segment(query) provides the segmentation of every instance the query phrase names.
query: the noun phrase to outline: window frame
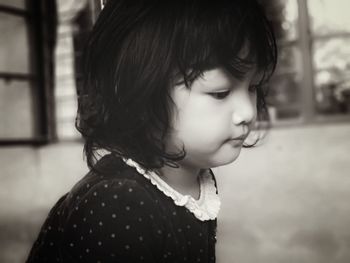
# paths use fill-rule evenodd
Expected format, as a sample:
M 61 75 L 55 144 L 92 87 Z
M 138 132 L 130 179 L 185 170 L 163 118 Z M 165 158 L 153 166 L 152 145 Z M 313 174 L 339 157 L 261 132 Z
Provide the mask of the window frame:
M 316 110 L 315 91 L 315 83 L 314 81 L 316 70 L 313 64 L 313 45 L 315 41 L 323 39 L 344 38 L 350 38 L 350 34 L 342 33 L 335 33 L 319 36 L 312 34 L 310 19 L 310 15 L 307 0 L 297 0 L 298 10 L 298 20 L 297 24 L 298 34 L 296 40 L 277 40 L 279 48 L 284 48 L 288 46 L 293 46 L 300 50 L 302 56 L 303 74 L 300 83 L 300 102 L 301 108 L 299 118 L 281 119 L 277 118 L 273 125 L 275 127 L 293 126 L 336 123 L 342 123 L 350 121 L 350 114 L 336 114 L 326 115 L 318 114 Z
M 48 143 L 56 138 L 55 130 L 54 111 L 53 88 L 53 55 L 50 51 L 49 42 L 49 33 L 48 22 L 49 18 L 45 11 L 48 6 L 48 2 L 44 0 L 25 0 L 25 9 L 0 4 L 0 12 L 11 15 L 21 17 L 25 19 L 28 32 L 28 41 L 30 53 L 29 56 L 30 67 L 34 69 L 27 73 L 13 73 L 2 71 L 0 73 L 0 79 L 5 80 L 24 81 L 28 82 L 29 87 L 31 91 L 33 102 L 33 123 L 35 128 L 33 137 L 29 138 L 12 138 L 0 137 L 0 146 L 5 145 L 39 145 Z

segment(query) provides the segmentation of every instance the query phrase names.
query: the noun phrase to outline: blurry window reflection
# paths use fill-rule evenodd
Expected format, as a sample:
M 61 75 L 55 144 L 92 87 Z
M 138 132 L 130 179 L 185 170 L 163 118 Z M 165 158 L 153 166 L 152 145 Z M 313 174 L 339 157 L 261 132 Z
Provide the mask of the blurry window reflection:
M 29 73 L 29 48 L 28 31 L 26 22 L 24 18 L 4 13 L 0 13 L 0 36 L 1 34 L 0 43 L 1 48 L 0 51 L 0 72 L 25 73 Z
M 58 3 L 58 11 L 59 19 L 57 39 L 57 43 L 55 53 L 55 101 L 56 125 L 57 139 L 61 141 L 76 140 L 81 138 L 80 134 L 75 128 L 75 121 L 77 109 L 77 96 L 79 92 L 82 81 L 81 63 L 83 46 L 86 42 L 87 35 L 92 26 L 92 2 L 84 0 L 63 0 Z
M 294 0 L 275 0 L 273 1 L 265 0 L 260 1 L 266 10 L 268 17 L 274 29 L 278 43 L 279 55 L 278 63 L 276 71 L 269 84 L 270 88 L 268 100 L 270 115 L 272 122 L 274 122 L 278 120 L 299 118 L 301 115 L 301 109 L 300 90 L 303 70 L 301 61 L 302 53 L 298 44 L 299 36 L 299 23 L 298 2 Z
M 0 133 L 1 137 L 9 139 L 16 139 L 20 138 L 25 139 L 31 139 L 35 135 L 34 116 L 32 113 L 33 111 L 33 100 L 32 91 L 30 86 L 28 82 L 24 81 L 7 81 L 3 79 L 0 82 Z
M 260 0 L 260 1 L 266 10 L 267 15 L 274 28 L 277 39 L 281 41 L 288 41 L 295 40 L 298 35 L 298 6 L 296 0 Z
M 350 114 L 350 18 L 349 14 L 350 4 L 349 0 L 340 0 L 336 1 L 324 0 L 309 0 L 308 5 L 313 42 L 313 63 L 315 75 L 314 81 L 315 89 L 315 110 L 318 115 L 329 115 Z
M 330 39 L 314 41 L 314 56 L 315 78 L 315 93 L 316 109 L 318 113 L 326 114 L 343 113 L 350 113 L 350 38 L 330 38 Z
M 8 6 L 13 7 L 24 9 L 26 5 L 26 0 L 0 0 L 0 5 Z
M 272 113 L 272 118 L 274 121 L 274 118 L 281 119 L 297 118 L 301 115 L 300 108 L 301 110 L 300 93 L 300 76 L 295 73 L 287 73 L 285 74 L 276 74 L 272 80 L 270 85 L 272 86 L 269 95 L 269 104 L 274 105 L 273 107 L 270 107 L 270 113 Z
M 294 46 L 281 47 L 279 53 L 279 59 L 276 72 L 270 82 L 270 90 L 268 100 L 269 105 L 270 103 L 270 111 L 273 122 L 276 119 L 287 119 L 300 117 L 301 113 L 301 107 L 300 90 L 302 77 L 301 56 L 300 50 Z
M 35 136 L 35 124 L 33 102 L 32 85 L 33 67 L 30 67 L 30 46 L 28 24 L 26 17 L 24 0 L 20 1 L 10 1 L 0 0 L 0 7 L 4 7 L 0 11 L 0 47 L 0 119 L 0 137 L 2 140 L 31 139 Z M 16 14 L 17 8 L 21 8 L 22 14 Z
M 345 120 L 349 119 L 350 107 L 350 17 L 347 13 L 350 9 L 350 0 L 272 0 L 260 0 L 267 10 L 269 18 L 272 22 L 277 37 L 279 52 L 279 59 L 276 71 L 270 82 L 270 92 L 268 98 L 269 107 L 272 114 L 272 121 L 299 120 L 304 122 L 324 120 L 335 117 L 341 117 Z
M 350 33 L 350 19 L 349 12 L 350 4 L 349 0 L 308 0 L 307 3 L 310 16 L 310 21 L 312 33 L 315 35 L 324 35 L 335 34 Z
M 0 144 L 43 143 L 47 141 L 51 135 L 50 130 L 52 126 L 51 104 L 52 76 L 51 56 L 55 35 L 55 0 L 0 0 L 0 109 Z M 45 20 L 42 16 L 47 13 Z

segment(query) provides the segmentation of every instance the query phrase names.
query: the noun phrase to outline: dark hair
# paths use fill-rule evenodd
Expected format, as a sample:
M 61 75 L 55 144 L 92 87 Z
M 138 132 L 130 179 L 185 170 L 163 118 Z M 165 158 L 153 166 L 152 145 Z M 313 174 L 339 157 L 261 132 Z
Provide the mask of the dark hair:
M 211 1 L 189 0 L 166 1 L 158 0 L 143 1 L 123 0 L 109 0 L 96 21 L 86 47 L 83 64 L 85 81 L 83 90 L 79 91 L 79 105 L 76 126 L 85 139 L 85 152 L 90 169 L 94 165 L 98 157 L 98 151 L 102 149 L 122 157 L 131 158 L 147 169 L 158 168 L 164 165 L 173 165 L 185 156 L 185 152 L 169 153 L 165 151 L 164 139 L 168 132 L 171 109 L 170 89 L 173 85 L 176 78 L 181 77 L 189 89 L 192 81 L 206 70 L 220 66 L 226 69 L 239 79 L 254 65 L 263 72 L 262 84 L 268 80 L 276 66 L 277 53 L 274 35 L 260 5 L 253 0 L 221 0 Z M 261 84 L 257 91 L 258 118 L 267 117 L 265 98 L 266 91 Z M 248 52 L 244 58 L 238 56 L 244 47 L 248 47 Z

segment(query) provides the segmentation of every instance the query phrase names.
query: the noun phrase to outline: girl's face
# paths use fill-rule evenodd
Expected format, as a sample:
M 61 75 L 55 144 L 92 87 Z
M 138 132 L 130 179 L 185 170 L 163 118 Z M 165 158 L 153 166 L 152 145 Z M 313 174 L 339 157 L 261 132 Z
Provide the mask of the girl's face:
M 207 168 L 219 166 L 227 164 L 235 160 L 238 156 L 240 152 L 244 141 L 250 131 L 256 117 L 256 94 L 254 86 L 254 71 L 250 72 L 243 81 L 235 78 L 223 68 L 217 68 L 212 70 L 207 71 L 200 77 L 195 80 L 190 88 L 186 88 L 184 84 L 178 85 L 173 88 L 171 92 L 171 96 L 175 104 L 172 122 L 171 131 L 167 141 L 167 146 L 170 151 L 176 151 L 181 150 L 184 146 L 186 153 L 185 159 L 180 162 L 184 165 L 200 168 Z

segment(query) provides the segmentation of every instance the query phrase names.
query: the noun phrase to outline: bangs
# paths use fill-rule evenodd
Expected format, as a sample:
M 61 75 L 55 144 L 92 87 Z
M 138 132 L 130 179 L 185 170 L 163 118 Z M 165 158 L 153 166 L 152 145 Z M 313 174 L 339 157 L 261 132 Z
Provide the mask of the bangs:
M 185 27 L 179 28 L 175 28 L 175 32 L 180 33 L 179 38 L 182 34 L 183 39 L 176 46 L 177 67 L 185 82 L 188 86 L 193 80 L 202 75 L 204 71 L 219 67 L 223 67 L 237 79 L 243 79 L 250 70 L 255 69 L 260 73 L 261 77 L 260 84 L 266 83 L 271 76 L 275 69 L 277 61 L 277 49 L 273 32 L 264 14 L 259 5 L 250 1 L 232 1 L 229 7 L 224 5 L 219 4 L 210 8 L 203 7 L 202 12 L 196 12 L 197 16 L 189 17 Z

